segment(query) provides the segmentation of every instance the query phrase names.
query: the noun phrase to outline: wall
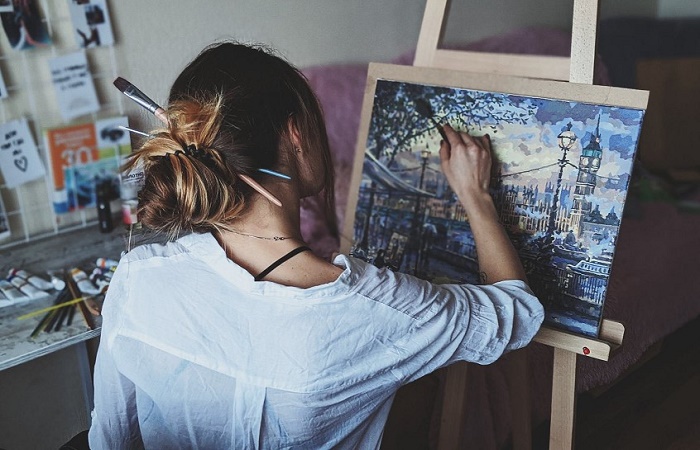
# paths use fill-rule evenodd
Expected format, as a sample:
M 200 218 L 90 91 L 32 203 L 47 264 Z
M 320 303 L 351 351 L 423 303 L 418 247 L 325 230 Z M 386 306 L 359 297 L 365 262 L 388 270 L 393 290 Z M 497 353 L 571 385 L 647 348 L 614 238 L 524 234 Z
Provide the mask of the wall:
M 334 1 L 322 0 L 208 0 L 205 8 L 201 2 L 163 0 L 151 0 L 147 2 L 123 1 L 110 3 L 119 43 L 117 52 L 122 73 L 160 101 L 166 97 L 168 84 L 185 64 L 203 47 L 214 40 L 229 38 L 271 44 L 296 65 L 302 67 L 324 64 L 370 61 L 386 61 L 415 48 L 426 0 L 389 0 L 375 1 L 353 0 Z M 468 42 L 526 26 L 544 26 L 570 29 L 573 0 L 490 0 L 488 4 L 475 0 L 452 0 L 444 42 Z M 626 15 L 661 17 L 700 15 L 700 3 L 695 0 L 600 0 L 600 18 Z
M 401 53 L 415 48 L 425 0 L 362 1 L 292 0 L 283 1 L 267 0 L 207 0 L 205 9 L 202 2 L 162 0 L 150 0 L 146 2 L 112 2 L 111 8 L 118 30 L 120 64 L 123 74 L 159 101 L 166 97 L 168 85 L 187 62 L 191 60 L 204 46 L 215 40 L 229 38 L 272 45 L 297 66 L 303 67 L 321 64 L 391 59 Z

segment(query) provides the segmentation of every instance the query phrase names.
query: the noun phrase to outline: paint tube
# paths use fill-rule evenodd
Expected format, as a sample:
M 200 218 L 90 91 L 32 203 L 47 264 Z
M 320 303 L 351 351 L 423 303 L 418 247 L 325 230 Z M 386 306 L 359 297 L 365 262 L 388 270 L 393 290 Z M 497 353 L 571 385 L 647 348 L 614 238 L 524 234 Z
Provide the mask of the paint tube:
M 63 271 L 55 270 L 51 270 L 47 271 L 50 277 L 52 285 L 58 292 L 62 291 L 66 286 L 65 282 L 63 278 Z
M 44 291 L 52 290 L 55 286 L 50 282 L 38 276 L 29 273 L 24 270 L 20 269 L 12 268 L 9 272 L 8 278 L 10 279 L 14 277 L 17 277 L 25 280 L 35 287 Z
M 9 279 L 10 283 L 14 286 L 29 298 L 34 299 L 42 297 L 49 294 L 44 291 L 39 289 L 30 283 L 26 280 L 22 278 L 17 277 L 13 277 Z
M 96 286 L 90 280 L 85 272 L 77 268 L 73 268 L 75 269 L 71 269 L 70 273 L 78 288 L 82 293 L 87 294 L 94 295 L 99 294 L 101 290 Z
M 98 268 L 103 269 L 109 269 L 116 268 L 119 262 L 108 258 L 98 258 L 95 263 Z
M 14 286 L 10 282 L 6 280 L 0 280 L 0 290 L 5 296 L 5 297 L 11 301 L 22 300 L 26 300 L 28 297 Z

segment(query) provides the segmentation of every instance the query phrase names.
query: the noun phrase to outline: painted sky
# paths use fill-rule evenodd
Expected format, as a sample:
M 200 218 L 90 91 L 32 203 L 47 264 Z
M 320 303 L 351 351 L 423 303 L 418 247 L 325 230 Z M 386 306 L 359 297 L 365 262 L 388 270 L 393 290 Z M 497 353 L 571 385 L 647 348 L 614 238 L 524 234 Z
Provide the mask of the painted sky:
M 625 198 L 644 111 L 574 102 L 506 95 L 510 101 L 503 105 L 494 104 L 492 108 L 521 112 L 523 105 L 533 106 L 534 113 L 528 116 L 524 124 L 508 123 L 500 120 L 495 129 L 487 127 L 485 123 L 471 122 L 469 129 L 472 134 L 478 135 L 489 132 L 492 142 L 495 156 L 501 161 L 503 175 L 529 171 L 518 175 L 510 175 L 504 178 L 504 184 L 538 186 L 543 193 L 547 182 L 556 183 L 559 167 L 554 164 L 563 156 L 556 139 L 559 134 L 569 122 L 577 140 L 567 155 L 567 160 L 578 167 L 582 150 L 589 142 L 600 118 L 601 146 L 603 150 L 598 182 L 592 203 L 599 205 L 601 213 L 605 216 L 613 207 L 619 216 Z M 440 138 L 433 135 L 428 137 L 427 147 L 434 152 L 428 166 L 439 171 L 439 160 L 437 154 Z M 578 170 L 570 166 L 565 166 L 562 185 L 575 186 Z M 435 104 L 436 100 L 449 102 L 450 96 L 430 99 L 436 114 L 448 109 Z M 410 165 L 411 154 L 403 154 L 403 165 Z M 471 97 L 479 96 L 479 91 L 463 90 Z M 414 152 L 426 148 L 426 142 L 414 146 Z M 442 117 L 449 122 L 453 117 Z M 420 164 L 416 157 L 413 165 Z

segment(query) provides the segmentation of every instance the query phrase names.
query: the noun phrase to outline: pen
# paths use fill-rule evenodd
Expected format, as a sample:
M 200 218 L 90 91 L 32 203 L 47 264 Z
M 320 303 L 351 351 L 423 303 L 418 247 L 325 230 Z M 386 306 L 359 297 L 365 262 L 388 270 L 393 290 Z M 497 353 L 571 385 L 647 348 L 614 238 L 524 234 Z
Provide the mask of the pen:
M 291 177 L 287 175 L 277 172 L 273 171 L 269 169 L 259 168 L 258 171 L 267 174 L 281 178 L 288 180 L 291 180 Z

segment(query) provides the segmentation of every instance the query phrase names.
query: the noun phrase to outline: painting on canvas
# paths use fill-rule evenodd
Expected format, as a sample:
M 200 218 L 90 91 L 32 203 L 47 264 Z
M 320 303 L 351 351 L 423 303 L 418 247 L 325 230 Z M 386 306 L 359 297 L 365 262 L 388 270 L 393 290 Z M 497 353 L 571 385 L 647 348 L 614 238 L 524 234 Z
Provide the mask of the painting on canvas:
M 354 257 L 438 283 L 480 283 L 476 250 L 467 215 L 440 170 L 438 123 L 445 122 L 476 135 L 490 134 L 494 158 L 490 191 L 502 223 L 519 253 L 531 287 L 546 307 L 546 324 L 581 335 L 597 336 L 648 93 L 639 91 L 538 80 L 530 80 L 429 69 L 372 64 L 368 80 L 351 194 L 344 232 L 347 249 Z

